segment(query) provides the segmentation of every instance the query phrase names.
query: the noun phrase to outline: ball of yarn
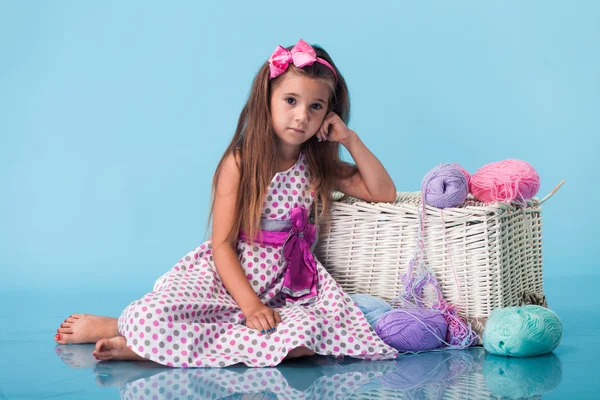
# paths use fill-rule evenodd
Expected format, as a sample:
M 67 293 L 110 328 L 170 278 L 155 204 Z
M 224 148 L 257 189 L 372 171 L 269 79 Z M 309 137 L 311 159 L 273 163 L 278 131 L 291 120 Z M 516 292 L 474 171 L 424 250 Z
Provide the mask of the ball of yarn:
M 539 396 L 553 391 L 560 383 L 562 379 L 562 365 L 560 360 L 555 354 L 551 353 L 542 356 L 529 358 L 510 358 L 491 355 L 486 356 L 482 370 L 488 390 L 494 395 L 504 398 L 518 399 Z
M 458 164 L 454 163 L 456 164 L 451 164 L 457 167 L 465 176 L 467 180 L 467 188 L 470 184 L 471 176 L 468 171 L 463 168 L 463 167 Z
M 377 324 L 375 330 L 379 337 L 387 344 L 402 352 L 414 352 L 433 349 L 440 348 L 447 333 L 447 324 L 443 316 L 438 312 L 427 309 L 395 309 L 382 315 Z
M 523 200 L 531 199 L 538 191 L 540 186 L 540 179 L 537 173 L 531 165 L 524 161 L 512 159 L 505 160 L 488 164 L 480 168 L 472 175 L 470 183 L 470 192 L 479 200 L 483 202 L 509 202 L 516 199 Z
M 440 208 L 455 207 L 462 204 L 468 196 L 469 190 L 469 175 L 464 169 L 456 164 L 452 164 L 442 163 L 427 173 L 422 182 L 421 187 L 424 202 L 429 205 Z
M 484 348 L 490 353 L 495 355 L 523 357 L 535 356 L 551 352 L 558 346 L 562 337 L 562 322 L 554 312 L 544 307 L 533 305 L 494 309 L 486 323 L 482 338 Z
M 350 296 L 365 316 L 370 325 L 375 328 L 377 323 L 382 315 L 387 312 L 393 310 L 389 303 L 377 297 L 366 294 L 351 294 Z

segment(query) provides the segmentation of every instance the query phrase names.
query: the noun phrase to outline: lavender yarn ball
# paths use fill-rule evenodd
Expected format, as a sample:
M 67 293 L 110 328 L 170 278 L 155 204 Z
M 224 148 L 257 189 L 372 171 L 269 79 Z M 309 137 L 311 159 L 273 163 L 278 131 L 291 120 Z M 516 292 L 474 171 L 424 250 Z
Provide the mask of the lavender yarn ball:
M 427 309 L 396 309 L 383 314 L 380 318 L 375 329 L 379 337 L 387 344 L 401 352 L 415 352 L 434 349 L 441 347 L 447 333 L 448 326 L 443 316 L 438 312 Z
M 427 173 L 422 182 L 421 187 L 424 202 L 429 205 L 439 208 L 455 207 L 461 205 L 466 199 L 469 193 L 469 179 L 468 174 L 463 168 L 456 164 L 452 164 L 442 163 L 437 166 Z

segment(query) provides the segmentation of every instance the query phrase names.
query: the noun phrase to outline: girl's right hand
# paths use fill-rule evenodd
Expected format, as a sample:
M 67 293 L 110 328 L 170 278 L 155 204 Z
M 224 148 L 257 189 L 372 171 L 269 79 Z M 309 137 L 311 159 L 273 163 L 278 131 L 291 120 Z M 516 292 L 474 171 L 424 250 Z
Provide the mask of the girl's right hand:
M 249 311 L 246 317 L 246 326 L 249 328 L 259 330 L 262 334 L 274 332 L 277 325 L 282 322 L 281 318 L 278 312 L 269 307 L 263 305 Z

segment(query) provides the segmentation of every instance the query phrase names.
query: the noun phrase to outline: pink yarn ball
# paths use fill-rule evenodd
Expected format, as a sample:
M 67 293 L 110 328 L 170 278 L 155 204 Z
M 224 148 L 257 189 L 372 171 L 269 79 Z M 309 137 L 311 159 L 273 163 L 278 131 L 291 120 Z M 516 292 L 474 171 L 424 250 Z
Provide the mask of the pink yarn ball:
M 501 161 L 490 163 L 478 169 L 472 176 L 470 182 L 470 192 L 479 200 L 486 203 L 493 202 L 509 202 L 513 200 L 525 200 L 530 199 L 538 192 L 540 185 L 540 179 L 537 173 L 531 165 L 524 161 L 515 159 L 509 159 Z

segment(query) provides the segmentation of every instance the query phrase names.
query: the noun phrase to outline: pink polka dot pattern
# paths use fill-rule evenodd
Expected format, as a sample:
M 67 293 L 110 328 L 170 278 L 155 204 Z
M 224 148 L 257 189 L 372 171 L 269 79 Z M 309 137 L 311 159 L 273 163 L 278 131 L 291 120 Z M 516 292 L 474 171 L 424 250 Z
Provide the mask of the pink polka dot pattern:
M 266 367 L 278 365 L 292 349 L 303 346 L 321 355 L 344 356 L 374 360 L 394 359 L 398 352 L 384 343 L 376 334 L 360 310 L 317 260 L 319 299 L 310 305 L 288 305 L 281 290 L 286 266 L 280 247 L 264 246 L 238 241 L 237 252 L 247 279 L 263 303 L 279 312 L 283 321 L 272 334 L 264 334 L 246 327 L 244 315 L 222 283 L 213 263 L 212 244 L 209 240 L 188 253 L 176 265 L 157 280 L 152 291 L 128 306 L 119 317 L 118 330 L 126 338 L 128 347 L 141 356 L 164 365 L 178 367 L 224 367 L 239 363 L 254 367 Z M 309 176 L 304 157 L 301 153 L 296 164 L 287 170 L 276 174 L 271 183 L 263 207 L 263 218 L 286 220 L 292 208 L 302 204 L 309 209 L 315 196 L 308 187 Z

